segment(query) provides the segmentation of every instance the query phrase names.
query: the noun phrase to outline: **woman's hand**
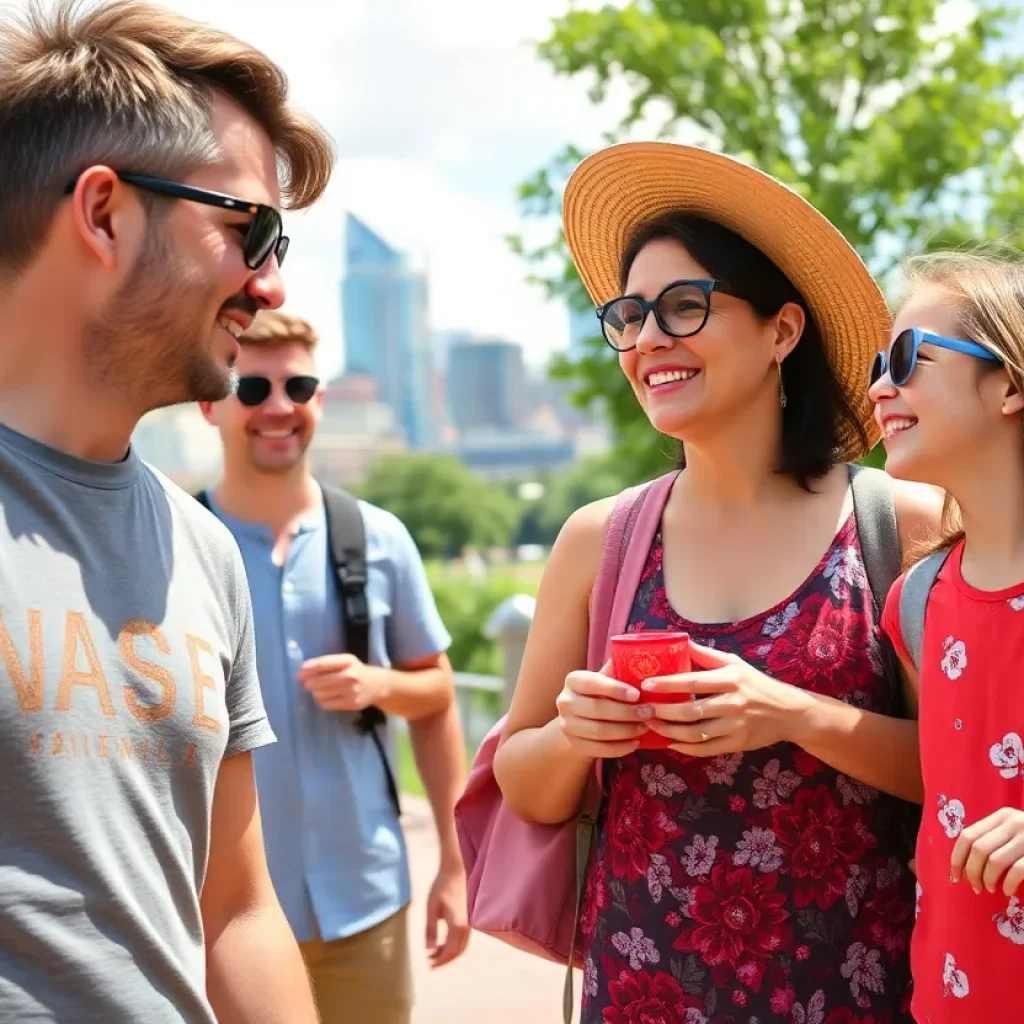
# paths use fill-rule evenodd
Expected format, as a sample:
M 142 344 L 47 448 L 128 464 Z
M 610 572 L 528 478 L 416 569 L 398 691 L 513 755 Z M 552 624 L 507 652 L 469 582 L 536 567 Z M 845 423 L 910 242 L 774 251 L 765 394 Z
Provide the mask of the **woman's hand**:
M 670 749 L 692 756 L 707 756 L 755 750 L 794 738 L 798 731 L 798 723 L 814 702 L 814 696 L 796 687 L 772 679 L 734 655 L 696 644 L 690 640 L 691 660 L 696 671 L 648 680 L 642 684 L 642 698 L 650 696 L 678 695 L 680 702 L 651 704 L 655 716 L 646 723 L 651 730 L 674 741 Z M 698 699 L 688 701 L 689 694 Z
M 638 749 L 640 736 L 644 733 L 655 712 L 654 705 L 639 705 L 640 695 L 636 688 L 608 676 L 611 666 L 609 661 L 600 672 L 574 671 L 567 676 L 564 687 L 556 701 L 561 730 L 572 748 L 581 754 L 595 758 L 613 758 L 627 755 Z
M 1002 881 L 1003 894 L 1008 898 L 1014 897 L 1024 877 L 1024 811 L 1009 807 L 1004 807 L 963 830 L 957 840 L 951 858 L 951 880 L 955 883 L 965 878 L 977 894 L 984 890 L 994 894 Z

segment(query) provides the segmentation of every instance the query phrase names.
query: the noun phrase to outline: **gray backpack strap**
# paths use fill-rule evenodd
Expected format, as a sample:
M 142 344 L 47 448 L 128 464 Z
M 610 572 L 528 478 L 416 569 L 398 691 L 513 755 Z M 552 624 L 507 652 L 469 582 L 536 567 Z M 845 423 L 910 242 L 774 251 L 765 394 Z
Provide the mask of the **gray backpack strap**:
M 850 464 L 849 470 L 858 535 L 866 574 L 877 612 L 880 616 L 890 590 L 901 570 L 902 558 L 891 478 L 881 470 Z M 880 630 L 880 652 L 885 674 L 890 683 L 890 713 L 903 719 L 908 713 L 898 658 L 890 639 Z
M 934 552 L 913 565 L 906 574 L 900 596 L 899 612 L 901 636 L 905 647 L 911 658 L 915 671 L 919 671 L 926 608 L 931 588 L 949 553 L 949 548 Z
M 889 591 L 900 573 L 902 560 L 891 478 L 882 470 L 851 464 L 849 468 L 857 528 L 866 573 L 878 610 L 883 609 Z

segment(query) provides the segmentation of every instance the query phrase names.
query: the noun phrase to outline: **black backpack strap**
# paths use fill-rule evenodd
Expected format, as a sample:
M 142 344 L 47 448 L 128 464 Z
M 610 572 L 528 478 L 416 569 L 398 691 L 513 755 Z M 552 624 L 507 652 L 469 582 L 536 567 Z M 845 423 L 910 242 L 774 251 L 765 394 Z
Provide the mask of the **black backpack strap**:
M 357 500 L 347 492 L 321 483 L 327 525 L 329 552 L 339 591 L 347 650 L 365 663 L 369 663 L 370 616 L 366 592 L 367 578 L 365 525 Z M 397 783 L 379 730 L 387 720 L 385 714 L 377 707 L 368 707 L 356 717 L 356 729 L 371 737 L 377 749 L 384 767 L 390 796 L 396 810 L 400 814 L 400 802 Z
M 211 506 L 207 491 L 204 489 L 192 495 L 194 499 L 200 503 L 205 508 L 209 511 L 211 510 Z

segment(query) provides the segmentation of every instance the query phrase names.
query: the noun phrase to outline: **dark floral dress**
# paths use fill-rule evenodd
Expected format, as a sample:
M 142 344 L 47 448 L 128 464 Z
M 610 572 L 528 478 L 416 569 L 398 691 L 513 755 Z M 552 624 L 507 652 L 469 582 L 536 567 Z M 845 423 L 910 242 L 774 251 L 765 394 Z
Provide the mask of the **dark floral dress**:
M 756 751 L 699 759 L 667 751 L 642 751 L 604 764 L 608 795 L 587 886 L 583 925 L 586 947 L 581 1024 L 769 1024 L 910 1024 L 908 941 L 914 921 L 915 883 L 908 869 L 916 820 L 911 807 L 847 777 L 789 743 Z M 685 629 L 700 643 L 737 654 L 773 678 L 878 711 L 892 712 L 895 697 L 882 669 L 876 611 L 865 573 L 853 515 L 809 579 L 792 597 L 757 617 L 729 625 L 703 625 L 681 620 L 666 600 L 660 533 L 654 540 L 630 616 L 630 629 Z

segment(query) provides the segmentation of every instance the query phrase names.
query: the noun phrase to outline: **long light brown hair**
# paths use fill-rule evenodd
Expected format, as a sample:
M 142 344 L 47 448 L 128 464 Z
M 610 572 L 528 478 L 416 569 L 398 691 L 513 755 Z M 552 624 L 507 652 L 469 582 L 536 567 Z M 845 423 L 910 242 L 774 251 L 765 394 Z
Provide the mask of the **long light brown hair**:
M 95 164 L 170 178 L 189 174 L 218 157 L 209 119 L 212 97 L 219 92 L 236 102 L 263 127 L 277 151 L 286 206 L 303 209 L 313 203 L 327 187 L 334 160 L 333 146 L 317 123 L 289 107 L 287 78 L 267 55 L 229 34 L 141 0 L 111 0 L 86 8 L 80 0 L 59 0 L 49 11 L 33 0 L 25 13 L 0 22 L 0 214 L 0 268 L 17 271 L 29 262 L 44 237 L 67 184 L 84 169 Z
M 903 272 L 906 285 L 902 301 L 904 305 L 920 288 L 937 286 L 947 293 L 955 316 L 958 336 L 978 343 L 1000 357 L 1012 384 L 1019 392 L 1024 393 L 1024 253 L 1007 245 L 988 245 L 969 250 L 935 252 L 912 257 L 904 265 Z M 910 564 L 935 551 L 951 547 L 964 537 L 961 510 L 955 499 L 947 493 L 944 503 L 939 537 L 907 551 L 906 563 Z

